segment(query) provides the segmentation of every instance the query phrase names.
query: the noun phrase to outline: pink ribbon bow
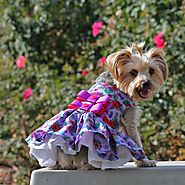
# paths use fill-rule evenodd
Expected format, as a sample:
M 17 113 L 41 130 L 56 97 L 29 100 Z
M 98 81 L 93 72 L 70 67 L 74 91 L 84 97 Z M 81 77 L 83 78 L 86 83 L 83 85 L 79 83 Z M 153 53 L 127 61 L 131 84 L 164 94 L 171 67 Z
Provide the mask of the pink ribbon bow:
M 108 95 L 102 96 L 98 94 L 93 93 L 91 94 L 84 90 L 83 90 L 79 92 L 76 99 L 69 105 L 68 104 L 68 108 L 73 109 L 79 109 L 94 113 L 101 117 L 103 117 L 105 112 L 106 113 L 109 110 L 112 105 L 110 102 L 110 97 Z
M 94 113 L 100 117 L 103 118 L 104 121 L 111 126 L 113 125 L 113 122 L 106 118 L 108 117 L 104 116 L 106 115 L 106 112 L 108 112 L 112 105 L 112 103 L 110 103 L 110 96 L 107 95 L 103 96 L 99 95 L 101 94 L 91 93 L 91 94 L 85 90 L 83 90 L 79 92 L 76 99 L 69 105 L 68 106 L 69 109 L 75 109 L 73 110 L 80 109 L 88 112 L 92 112 Z

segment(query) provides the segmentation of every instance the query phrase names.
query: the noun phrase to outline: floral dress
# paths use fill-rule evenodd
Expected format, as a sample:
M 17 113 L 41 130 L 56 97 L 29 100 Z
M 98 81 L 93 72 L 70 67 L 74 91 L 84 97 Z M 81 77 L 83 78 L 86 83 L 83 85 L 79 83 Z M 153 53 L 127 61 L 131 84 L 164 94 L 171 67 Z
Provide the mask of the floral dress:
M 126 109 L 136 105 L 129 97 L 114 86 L 103 82 L 98 82 L 87 91 L 83 90 L 78 94 L 76 99 L 70 104 L 66 110 L 60 112 L 37 129 L 29 136 L 25 138 L 30 148 L 30 154 L 36 158 L 41 166 L 54 166 L 57 161 L 57 147 L 59 147 L 67 154 L 74 155 L 80 151 L 82 145 L 88 147 L 88 163 L 97 168 L 105 169 L 108 168 L 117 168 L 130 160 L 133 155 L 138 160 L 145 158 L 145 156 L 140 147 L 130 138 L 119 130 L 121 119 Z

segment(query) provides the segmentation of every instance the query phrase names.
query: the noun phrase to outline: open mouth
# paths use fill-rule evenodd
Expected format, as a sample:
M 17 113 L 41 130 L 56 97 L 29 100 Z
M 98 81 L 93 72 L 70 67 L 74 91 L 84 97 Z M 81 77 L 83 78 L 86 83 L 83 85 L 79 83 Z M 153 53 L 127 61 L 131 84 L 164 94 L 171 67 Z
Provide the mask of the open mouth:
M 144 99 L 149 97 L 149 91 L 151 90 L 147 89 L 137 89 L 137 93 L 138 93 L 140 97 Z

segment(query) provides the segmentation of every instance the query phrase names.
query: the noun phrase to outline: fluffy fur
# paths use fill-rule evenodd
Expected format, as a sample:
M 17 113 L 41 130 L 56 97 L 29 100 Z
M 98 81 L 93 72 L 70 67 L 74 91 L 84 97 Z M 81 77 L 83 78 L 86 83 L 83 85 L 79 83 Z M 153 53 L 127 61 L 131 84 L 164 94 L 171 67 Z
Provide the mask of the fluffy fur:
M 140 45 L 135 44 L 120 51 L 110 54 L 107 59 L 107 65 L 108 71 L 103 73 L 98 77 L 96 81 L 104 81 L 111 84 L 115 84 L 121 90 L 129 95 L 133 100 L 138 101 L 145 101 L 151 99 L 164 83 L 168 76 L 168 69 L 166 64 L 164 61 L 164 55 L 162 50 L 158 48 L 153 48 L 143 54 L 143 49 L 144 43 L 138 44 Z M 59 149 L 58 150 L 58 165 L 63 169 L 93 169 L 95 168 L 88 164 L 87 155 L 87 148 L 83 147 L 81 151 L 75 156 L 68 155 Z M 130 136 L 138 145 L 142 147 L 140 136 L 138 132 L 137 128 L 139 124 L 140 112 L 139 108 L 137 106 L 126 109 L 125 115 L 122 119 L 122 126 L 121 130 Z M 156 166 L 156 161 L 146 158 L 140 161 L 135 161 L 137 166 L 142 167 L 152 166 Z

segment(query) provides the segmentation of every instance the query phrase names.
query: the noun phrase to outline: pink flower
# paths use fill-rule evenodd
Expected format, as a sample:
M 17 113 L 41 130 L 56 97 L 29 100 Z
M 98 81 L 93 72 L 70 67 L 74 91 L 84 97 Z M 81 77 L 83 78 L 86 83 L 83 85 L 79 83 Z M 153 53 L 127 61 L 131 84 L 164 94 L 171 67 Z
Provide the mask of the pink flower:
M 99 59 L 98 63 L 98 67 L 102 67 L 103 65 L 106 61 L 106 57 L 104 55 L 103 57 Z
M 95 38 L 98 34 L 99 36 L 100 31 L 103 26 L 103 22 L 99 21 L 101 22 L 94 22 L 92 26 L 92 33 Z
M 20 56 L 19 56 L 16 62 L 16 63 L 17 68 L 21 68 L 19 69 L 24 68 L 26 67 L 26 58 L 22 55 Z
M 86 76 L 88 73 L 88 71 L 87 70 L 83 70 L 81 74 L 82 76 Z
M 32 89 L 30 88 L 28 88 L 24 90 L 23 95 L 24 96 L 22 96 L 24 100 L 27 100 L 31 97 L 32 93 Z
M 154 40 L 153 38 L 155 45 L 156 43 L 156 47 L 159 48 L 164 48 L 165 43 L 164 39 L 162 39 L 163 34 L 164 33 L 160 32 L 155 36 L 154 35 Z

